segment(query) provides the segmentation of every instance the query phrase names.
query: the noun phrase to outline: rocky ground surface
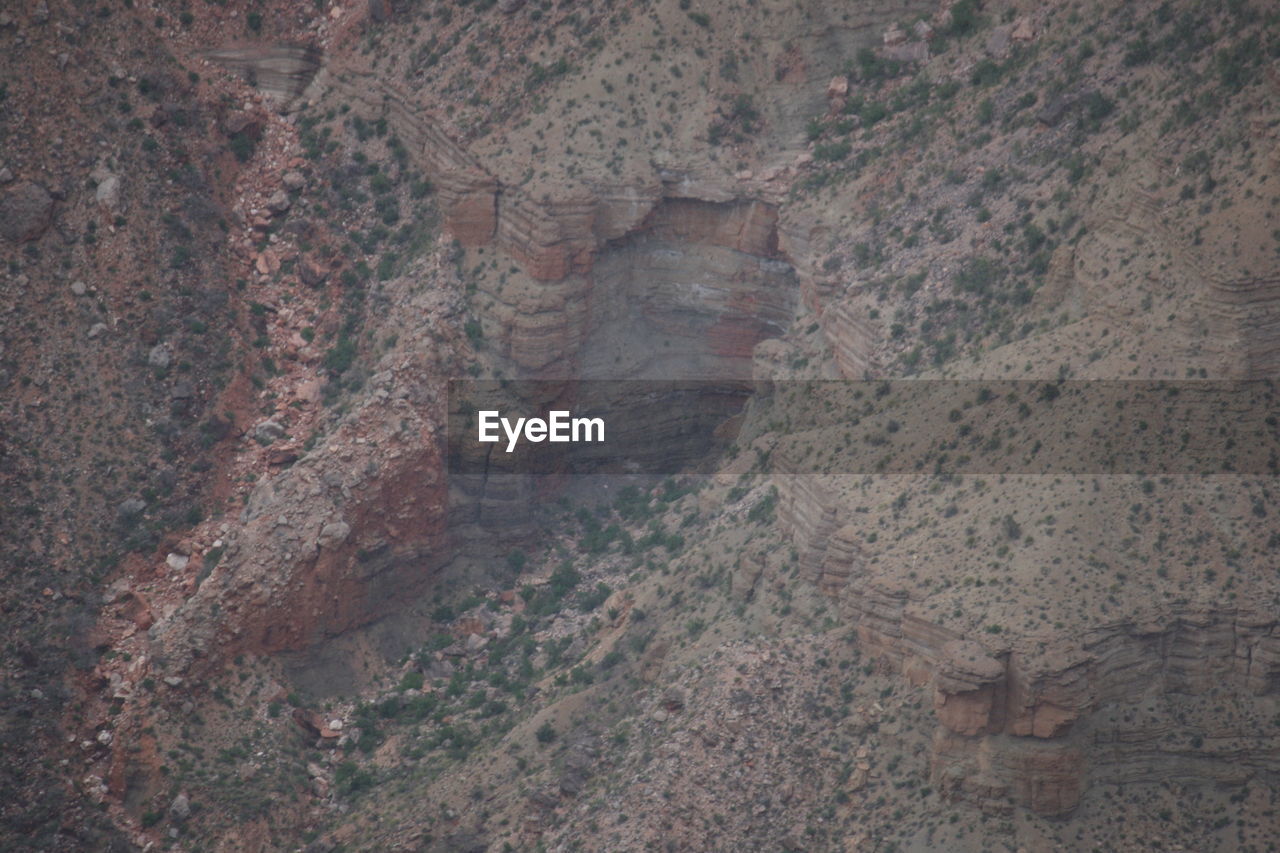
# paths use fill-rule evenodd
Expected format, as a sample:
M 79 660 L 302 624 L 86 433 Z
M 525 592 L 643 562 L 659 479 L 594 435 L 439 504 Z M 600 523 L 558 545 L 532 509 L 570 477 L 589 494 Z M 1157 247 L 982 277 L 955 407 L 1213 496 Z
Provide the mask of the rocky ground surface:
M 799 430 L 775 409 L 756 406 L 713 476 L 461 482 L 443 460 L 448 378 L 1273 379 L 1280 364 L 1277 196 L 1280 21 L 1266 3 L 777 3 L 471 2 L 100 4 L 43 0 L 0 12 L 0 542 L 3 695 L 0 841 L 7 849 L 430 850 L 1267 850 L 1274 846 L 1280 667 L 1273 477 L 849 474 L 855 424 Z M 977 402 L 957 408 L 957 439 L 995 460 L 1005 436 L 984 434 Z M 856 439 L 882 457 L 896 440 L 870 411 Z M 806 460 L 821 476 L 776 475 L 769 459 Z M 1059 418 L 1044 397 L 1026 417 Z

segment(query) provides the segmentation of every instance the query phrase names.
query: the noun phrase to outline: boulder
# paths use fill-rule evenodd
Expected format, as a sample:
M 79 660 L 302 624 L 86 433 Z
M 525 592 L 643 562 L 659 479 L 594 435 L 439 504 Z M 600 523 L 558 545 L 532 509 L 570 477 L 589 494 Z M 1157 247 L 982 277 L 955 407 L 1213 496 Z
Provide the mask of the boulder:
M 282 467 L 290 465 L 297 461 L 298 455 L 297 450 L 286 448 L 273 449 L 268 455 L 268 465 L 274 467 Z
M 266 420 L 256 425 L 254 429 L 254 439 L 263 444 L 268 444 L 284 436 L 285 432 L 284 428 L 279 424 L 272 420 Z
M 1010 28 L 1007 26 L 1000 26 L 994 28 L 988 36 L 984 46 L 985 52 L 990 56 L 994 58 L 999 58 L 1004 56 L 1008 50 L 1010 42 Z
M 54 200 L 42 186 L 25 181 L 16 184 L 0 196 L 0 235 L 11 242 L 20 243 L 37 239 L 44 234 L 52 222 Z
M 98 204 L 112 213 L 120 213 L 123 209 L 123 205 L 121 189 L 121 180 L 118 175 L 109 175 L 99 182 L 95 194 L 95 199 Z
M 333 548 L 345 542 L 351 531 L 350 525 L 341 519 L 324 525 L 319 534 L 317 541 L 321 548 Z
M 828 100 L 845 97 L 848 93 L 849 89 L 849 82 L 846 76 L 836 76 L 831 79 L 826 90 L 826 95 Z
M 320 738 L 322 743 L 326 742 L 330 746 L 334 745 L 340 736 L 340 732 L 331 728 L 328 721 L 317 713 L 308 711 L 301 708 L 295 708 L 292 713 L 292 718 L 297 725 L 312 736 Z
M 179 793 L 172 802 L 169 808 L 170 814 L 174 820 L 180 823 L 189 818 L 191 813 L 191 809 L 189 799 L 185 793 Z
M 260 137 L 263 129 L 262 121 L 252 112 L 237 110 L 229 113 L 222 121 L 221 128 L 224 134 L 229 137 L 239 134 L 244 134 L 255 140 Z
M 298 276 L 302 283 L 310 287 L 318 287 L 323 284 L 328 275 L 328 268 L 323 262 L 316 258 L 308 256 L 304 256 L 297 265 Z
M 290 170 L 282 175 L 282 183 L 286 190 L 293 192 L 301 191 L 306 186 L 306 178 L 301 172 L 294 170 Z
M 1036 117 L 1039 122 L 1049 127 L 1056 126 L 1062 119 L 1074 104 L 1074 99 L 1066 95 L 1059 95 L 1039 110 Z
M 166 344 L 157 344 L 150 349 L 148 353 L 148 366 L 162 370 L 167 369 L 170 365 L 172 361 L 172 355 L 170 350 Z
M 292 203 L 287 193 L 283 190 L 278 190 L 269 198 L 266 204 L 267 208 L 273 213 L 278 215 L 286 212 L 291 208 Z

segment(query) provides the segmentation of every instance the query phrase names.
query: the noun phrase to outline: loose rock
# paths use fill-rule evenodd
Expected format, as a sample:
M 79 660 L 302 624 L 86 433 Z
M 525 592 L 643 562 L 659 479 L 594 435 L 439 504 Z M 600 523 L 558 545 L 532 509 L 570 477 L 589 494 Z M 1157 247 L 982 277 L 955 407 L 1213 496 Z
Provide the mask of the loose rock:
M 333 548 L 345 542 L 350 533 L 350 526 L 344 521 L 340 520 L 325 524 L 321 530 L 317 540 L 319 545 L 324 548 Z
M 157 344 L 150 349 L 148 353 L 148 366 L 162 370 L 167 369 L 170 365 L 172 361 L 172 356 L 171 352 L 167 346 L 163 344 Z
M 267 208 L 275 214 L 282 214 L 288 211 L 291 207 L 292 203 L 285 191 L 279 190 L 272 195 L 267 202 Z
M 19 182 L 0 197 L 0 235 L 11 242 L 20 243 L 37 239 L 45 233 L 52 221 L 53 199 L 43 187 L 31 182 Z
M 98 184 L 95 194 L 95 198 L 98 204 L 104 207 L 113 213 L 119 213 L 122 209 L 121 180 L 117 175 L 109 175 Z
M 169 807 L 169 811 L 174 820 L 180 822 L 185 821 L 191 815 L 191 809 L 189 799 L 185 793 L 179 793 L 174 799 Z
M 254 429 L 254 439 L 261 443 L 267 444 L 284 436 L 285 432 L 284 428 L 279 424 L 271 420 L 267 420 L 258 424 Z

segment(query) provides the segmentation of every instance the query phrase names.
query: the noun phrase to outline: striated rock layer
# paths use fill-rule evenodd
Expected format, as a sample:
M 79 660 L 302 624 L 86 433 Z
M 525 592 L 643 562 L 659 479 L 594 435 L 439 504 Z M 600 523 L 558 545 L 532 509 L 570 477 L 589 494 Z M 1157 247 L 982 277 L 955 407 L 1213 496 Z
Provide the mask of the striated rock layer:
M 504 283 L 478 281 L 479 290 L 494 300 L 484 313 L 496 327 L 495 344 L 518 372 L 531 376 L 688 377 L 749 377 L 751 350 L 763 339 L 783 332 L 797 305 L 790 264 L 779 247 L 776 191 L 763 187 L 740 188 L 726 177 L 655 168 L 646 182 L 564 189 L 563 195 L 534 198 L 491 175 L 427 113 L 412 108 L 409 98 L 372 76 L 348 71 L 321 74 L 315 85 L 331 91 L 367 117 L 384 117 L 437 189 L 446 227 L 466 249 L 492 248 L 515 266 Z
M 1072 812 L 1088 785 L 1177 779 L 1194 782 L 1241 783 L 1255 773 L 1280 771 L 1280 743 L 1269 730 L 1280 704 L 1280 623 L 1275 614 L 1246 605 L 1187 604 L 1173 607 L 1152 606 L 1147 614 L 1097 625 L 1074 637 L 1061 630 L 1034 642 L 1001 637 L 997 644 L 974 641 L 921 615 L 926 591 L 877 576 L 855 545 L 856 529 L 845 522 L 836 493 L 819 477 L 777 477 L 780 492 L 779 515 L 798 552 L 802 574 L 837 601 L 866 649 L 886 657 L 916 683 L 932 683 L 937 726 L 933 739 L 932 776 L 947 794 L 1001 813 L 1018 804 L 1048 817 Z

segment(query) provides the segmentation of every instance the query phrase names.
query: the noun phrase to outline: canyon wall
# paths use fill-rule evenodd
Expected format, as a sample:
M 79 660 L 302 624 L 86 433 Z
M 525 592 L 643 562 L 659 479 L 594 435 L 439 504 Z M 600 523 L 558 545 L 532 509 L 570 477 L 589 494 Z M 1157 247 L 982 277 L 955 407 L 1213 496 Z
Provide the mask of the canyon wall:
M 991 811 L 1004 812 L 1016 804 L 1050 816 L 1074 811 L 1089 785 L 1178 780 L 1201 783 L 1242 783 L 1255 773 L 1280 771 L 1280 741 L 1269 732 L 1280 706 L 1280 619 L 1262 607 L 1208 603 L 1165 607 L 1153 604 L 1145 614 L 1099 624 L 1074 637 L 1061 631 L 1044 637 L 993 636 L 987 643 L 965 638 L 923 616 L 927 591 L 879 576 L 863 555 L 856 518 L 841 511 L 837 492 L 818 476 L 776 477 L 780 493 L 779 516 L 799 555 L 801 574 L 837 602 L 866 652 L 886 657 L 913 683 L 931 685 L 938 726 L 933 739 L 932 776 L 942 791 Z
M 431 393 L 415 383 L 416 370 L 409 369 L 374 377 L 378 389 L 361 410 L 293 466 L 260 477 L 236 523 L 224 525 L 223 537 L 207 553 L 182 560 L 188 596 L 179 605 L 156 615 L 150 630 L 155 658 L 162 671 L 183 672 L 214 668 L 238 653 L 263 654 L 303 648 L 397 610 L 407 597 L 422 591 L 450 552 L 446 486 Z
M 478 280 L 482 316 L 494 327 L 493 344 L 519 374 L 530 377 L 639 378 L 749 378 L 751 349 L 765 337 L 779 335 L 788 326 L 797 304 L 790 265 L 780 249 L 777 228 L 778 187 L 760 182 L 744 186 L 725 175 L 654 168 L 646 181 L 569 188 L 536 199 L 491 175 L 424 111 L 411 109 L 408 98 L 371 76 L 337 71 L 320 75 L 316 83 L 369 119 L 384 118 L 437 188 L 446 228 L 465 248 L 495 250 L 509 271 L 501 282 Z

